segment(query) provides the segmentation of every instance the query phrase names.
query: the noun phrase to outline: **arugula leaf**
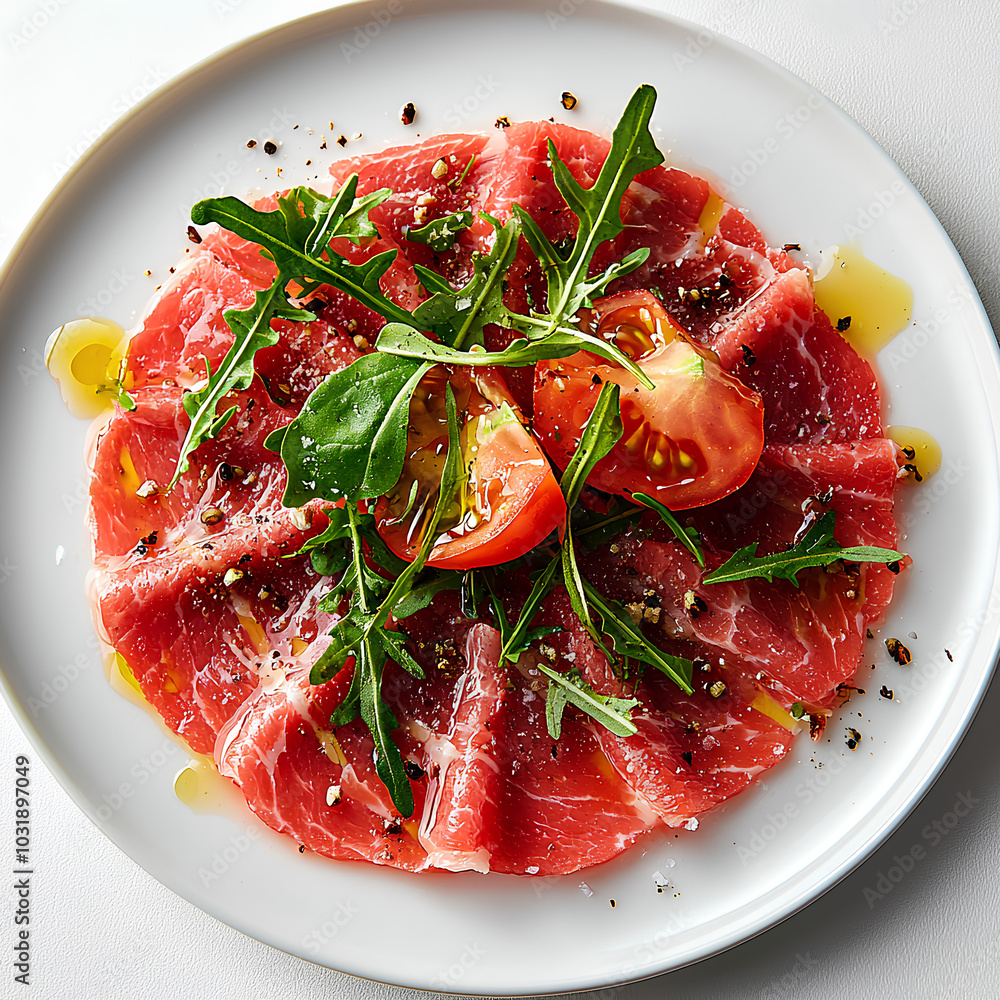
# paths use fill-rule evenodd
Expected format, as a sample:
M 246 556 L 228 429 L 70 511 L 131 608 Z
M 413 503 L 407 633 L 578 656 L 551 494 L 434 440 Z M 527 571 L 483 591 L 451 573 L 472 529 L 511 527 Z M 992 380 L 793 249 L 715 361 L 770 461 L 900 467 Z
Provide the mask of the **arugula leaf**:
M 515 659 L 523 652 L 530 648 L 532 644 L 550 635 L 564 631 L 561 626 L 539 626 L 539 627 L 528 629 L 524 632 L 518 644 L 511 647 L 511 652 Z
M 634 660 L 654 667 L 666 675 L 687 694 L 692 693 L 693 663 L 688 659 L 665 653 L 649 642 L 634 623 L 628 611 L 618 602 L 601 595 L 587 580 L 582 581 L 587 598 L 600 618 L 602 631 L 612 640 L 615 654 L 627 660 Z
M 393 803 L 403 818 L 412 815 L 414 808 L 412 792 L 399 749 L 390 733 L 400 726 L 391 709 L 382 697 L 381 690 L 382 676 L 387 658 L 385 648 L 380 642 L 367 639 L 359 644 L 355 654 L 356 658 L 355 669 L 361 676 L 359 696 L 361 716 L 372 735 L 375 743 L 374 753 L 376 772 L 390 793 Z
M 842 548 L 834 538 L 835 512 L 830 509 L 811 527 L 799 543 L 784 551 L 762 556 L 756 556 L 757 543 L 741 548 L 721 566 L 704 576 L 702 582 L 706 584 L 731 582 L 759 576 L 771 582 L 776 578 L 788 580 L 798 587 L 797 573 L 808 567 L 826 566 L 836 561 L 893 563 L 905 558 L 905 554 L 893 550 L 870 546 L 857 546 Z
M 386 494 L 400 478 L 404 458 L 411 395 L 430 365 L 377 353 L 363 356 L 346 368 L 332 374 L 312 392 L 297 417 L 286 427 L 268 437 L 266 445 L 278 444 L 288 476 L 283 505 L 297 507 L 316 497 L 333 501 L 344 497 L 350 503 Z
M 333 576 L 343 572 L 349 564 L 350 558 L 345 546 L 324 545 L 323 547 L 315 548 L 310 552 L 310 562 L 313 569 L 319 576 Z
M 341 572 L 350 564 L 353 557 L 353 535 L 351 525 L 351 513 L 346 506 L 328 508 L 324 510 L 329 522 L 326 528 L 320 533 L 307 540 L 299 550 L 281 558 L 290 559 L 306 554 L 310 555 L 313 568 L 319 575 L 332 576 Z M 374 516 L 367 514 L 356 514 L 358 537 L 362 540 L 377 564 L 389 573 L 399 573 L 407 564 L 388 549 L 376 529 Z M 354 588 L 353 569 L 330 593 L 338 598 L 345 592 Z M 371 587 L 376 589 L 387 588 L 389 582 L 372 571 L 365 571 Z M 321 610 L 337 611 L 336 604 L 328 594 L 321 601 Z
M 554 556 L 536 578 L 521 611 L 518 621 L 505 639 L 500 656 L 500 665 L 506 660 L 514 662 L 527 644 L 525 637 L 529 630 L 530 623 L 542 602 L 554 585 L 555 575 L 561 564 L 559 556 Z
M 316 319 L 312 313 L 292 306 L 286 298 L 285 288 L 289 280 L 289 274 L 281 270 L 268 289 L 255 292 L 254 305 L 244 310 L 227 309 L 223 315 L 234 336 L 234 341 L 214 374 L 205 359 L 207 381 L 202 387 L 184 393 L 183 405 L 190 421 L 169 486 L 173 486 L 189 467 L 188 456 L 202 443 L 217 436 L 235 415 L 238 408 L 235 404 L 218 416 L 216 411 L 220 402 L 231 393 L 247 389 L 254 378 L 253 358 L 259 349 L 277 344 L 279 333 L 271 328 L 271 320 L 278 318 L 303 321 Z
M 340 621 L 330 633 L 332 641 L 310 668 L 310 684 L 317 685 L 329 682 L 346 664 L 348 659 L 354 655 L 355 646 L 359 643 L 364 631 L 363 627 L 349 617 Z M 333 723 L 336 725 L 345 723 Z
M 671 530 L 677 539 L 694 557 L 700 567 L 705 568 L 704 553 L 699 532 L 693 527 L 686 528 L 682 526 L 673 513 L 659 501 L 648 495 L 640 492 L 632 494 L 633 499 L 658 513 L 661 519 Z
M 604 288 L 609 281 L 640 265 L 648 256 L 641 251 L 630 254 L 603 275 L 588 279 L 587 273 L 590 262 L 598 246 L 622 233 L 621 202 L 627 187 L 638 174 L 663 162 L 663 156 L 657 148 L 648 127 L 656 97 L 655 88 L 644 84 L 632 96 L 614 132 L 609 153 L 594 184 L 588 190 L 582 187 L 559 156 L 554 143 L 549 139 L 549 154 L 555 185 L 579 221 L 579 228 L 568 256 L 564 257 L 525 211 L 515 204 L 513 211 L 523 226 L 525 238 L 543 265 L 548 283 L 548 310 L 554 326 L 586 304 L 593 293 Z
M 546 723 L 549 734 L 553 739 L 558 740 L 561 735 L 561 726 L 563 713 L 568 702 L 568 696 L 565 685 L 550 682 L 547 687 L 546 702 Z
M 552 324 L 551 318 L 522 315 L 511 311 L 503 303 L 504 277 L 516 253 L 521 227 L 518 219 L 513 218 L 503 225 L 488 213 L 480 213 L 495 229 L 494 242 L 488 254 L 473 254 L 473 275 L 464 287 L 457 290 L 437 274 L 419 265 L 415 269 L 430 297 L 414 309 L 411 324 L 390 324 L 380 333 L 377 350 L 416 359 L 463 365 L 528 366 L 540 360 L 566 357 L 582 349 L 588 350 L 616 365 L 628 369 L 646 388 L 653 389 L 653 384 L 642 370 L 614 344 L 568 325 Z M 497 324 L 524 334 L 502 352 L 482 352 L 484 326 Z M 437 343 L 423 336 L 419 330 L 433 331 L 442 341 Z
M 406 239 L 411 242 L 430 246 L 432 250 L 439 253 L 450 249 L 454 244 L 458 235 L 461 231 L 470 227 L 473 221 L 473 214 L 468 211 L 461 211 L 434 220 L 417 229 L 411 228 L 406 232 Z
M 496 219 L 484 212 L 483 216 L 495 229 L 495 239 L 487 254 L 476 253 L 472 254 L 473 274 L 463 287 L 456 290 L 442 277 L 420 265 L 414 268 L 429 295 L 403 322 L 435 333 L 444 344 L 459 350 L 467 346 L 482 346 L 484 326 L 493 323 L 518 329 L 524 319 L 509 311 L 503 303 L 504 277 L 516 253 L 520 229 L 517 221 L 512 219 L 503 225 Z
M 561 554 L 564 581 L 574 612 L 598 644 L 601 640 L 589 613 L 584 585 L 576 560 L 572 531 L 571 512 L 594 465 L 609 453 L 624 432 L 620 414 L 620 389 L 617 384 L 605 382 L 581 435 L 581 440 L 561 478 L 560 485 L 565 498 L 568 512 L 563 534 Z
M 438 363 L 469 366 L 505 366 L 522 367 L 534 364 L 538 361 L 564 358 L 583 350 L 599 355 L 612 363 L 628 370 L 647 388 L 655 387 L 646 374 L 629 358 L 610 342 L 576 330 L 561 328 L 541 339 L 517 338 L 501 351 L 489 353 L 476 345 L 469 351 L 461 351 L 444 343 L 432 341 L 414 327 L 404 324 L 391 323 L 382 328 L 376 343 L 376 351 L 400 357 Z M 534 328 L 536 321 L 530 320 L 525 325 Z M 521 318 L 510 315 L 508 323 Z
M 348 725 L 360 716 L 360 688 L 361 676 L 360 671 L 354 670 L 350 687 L 342 702 L 332 711 L 330 722 L 334 728 Z M 319 661 L 310 675 L 310 684 L 317 684 L 321 683 L 330 678 L 315 679 L 314 675 Z
M 562 713 L 567 702 L 574 705 L 616 735 L 623 737 L 634 735 L 638 730 L 630 718 L 631 710 L 641 703 L 635 698 L 624 699 L 599 694 L 584 681 L 579 671 L 575 667 L 564 675 L 540 663 L 537 668 L 550 680 L 546 702 L 546 717 L 549 734 L 554 739 L 560 738 Z
M 580 441 L 560 480 L 560 485 L 566 501 L 567 508 L 571 509 L 576 504 L 588 476 L 598 461 L 605 457 L 620 439 L 623 432 L 620 410 L 620 388 L 616 383 L 604 382 L 594 407 L 583 429 Z
M 196 203 L 190 214 L 196 224 L 217 223 L 242 238 L 260 245 L 265 253 L 285 275 L 308 281 L 306 291 L 324 282 L 350 296 L 389 320 L 407 322 L 411 314 L 383 295 L 379 282 L 394 261 L 397 251 L 385 251 L 360 264 L 352 264 L 330 247 L 331 239 L 343 237 L 357 243 L 378 233 L 367 217 L 367 212 L 391 194 L 387 188 L 356 199 L 357 174 L 350 177 L 336 194 L 328 198 L 304 187 L 296 187 L 280 198 L 277 210 L 262 213 L 234 197 L 207 199 Z
M 394 618 L 399 619 L 406 618 L 414 613 L 427 607 L 435 595 L 441 591 L 458 589 L 461 584 L 461 574 L 456 571 L 432 571 L 429 569 L 425 571 L 431 575 L 409 590 L 393 608 L 392 613 Z
M 400 666 L 413 676 L 422 679 L 426 676 L 423 670 L 406 648 L 406 643 L 409 637 L 401 632 L 383 628 L 372 633 L 382 645 L 384 652 Z
M 527 650 L 532 643 L 554 633 L 563 631 L 562 626 L 541 626 L 534 628 L 527 628 L 534 613 L 533 609 L 526 615 L 523 610 L 516 625 L 512 626 L 504 608 L 501 598 L 491 591 L 490 597 L 503 645 L 500 657 L 500 665 L 507 659 L 514 663 L 521 653 Z

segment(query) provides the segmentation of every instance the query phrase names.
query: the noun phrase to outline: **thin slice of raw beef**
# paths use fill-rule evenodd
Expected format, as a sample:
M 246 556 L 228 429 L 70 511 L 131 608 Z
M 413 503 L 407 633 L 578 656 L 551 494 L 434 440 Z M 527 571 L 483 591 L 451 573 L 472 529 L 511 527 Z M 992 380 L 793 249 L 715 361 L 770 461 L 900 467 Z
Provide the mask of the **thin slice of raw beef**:
M 813 445 L 830 442 L 848 442 L 881 435 L 880 390 L 870 364 L 858 354 L 816 306 L 808 272 L 792 270 L 780 275 L 726 325 L 710 343 L 724 367 L 761 394 L 765 407 L 765 438 L 769 443 Z
M 669 637 L 661 630 L 649 638 L 671 654 L 699 660 L 693 695 L 684 695 L 670 679 L 647 667 L 637 688 L 635 682 L 625 681 L 581 625 L 563 588 L 557 588 L 545 605 L 536 621 L 563 629 L 546 639 L 562 669 L 574 666 L 598 693 L 618 697 L 638 697 L 642 703 L 631 716 L 639 732 L 623 738 L 598 725 L 590 726 L 600 746 L 618 773 L 667 825 L 694 827 L 697 816 L 750 786 L 758 774 L 778 762 L 789 750 L 793 733 L 750 706 L 759 688 L 752 682 L 734 684 L 732 672 L 715 664 L 710 667 L 703 654 L 711 652 L 699 643 Z M 707 688 L 720 679 L 729 682 L 723 695 L 712 697 Z
M 827 509 L 836 513 L 835 539 L 843 546 L 867 545 L 897 549 L 897 531 L 893 514 L 894 492 L 899 480 L 898 447 L 887 438 L 869 438 L 863 441 L 816 446 L 768 444 L 752 477 L 741 490 L 720 502 L 688 513 L 708 545 L 721 554 L 757 542 L 759 555 L 790 547 Z M 891 599 L 896 573 L 881 563 L 864 563 L 857 569 L 864 598 L 863 616 L 866 623 L 879 619 Z

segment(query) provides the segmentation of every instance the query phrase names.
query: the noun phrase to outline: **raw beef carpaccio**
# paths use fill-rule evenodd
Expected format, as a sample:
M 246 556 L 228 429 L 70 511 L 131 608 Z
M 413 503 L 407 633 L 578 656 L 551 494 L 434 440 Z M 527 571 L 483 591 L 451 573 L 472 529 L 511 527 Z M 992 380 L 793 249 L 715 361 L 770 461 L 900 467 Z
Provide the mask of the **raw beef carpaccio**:
M 191 469 L 170 493 L 149 493 L 141 484 L 169 481 L 187 425 L 181 394 L 221 360 L 233 340 L 223 310 L 247 307 L 274 272 L 255 246 L 220 230 L 193 249 L 158 295 L 130 343 L 134 412 L 117 409 L 95 444 L 90 514 L 97 570 L 97 612 L 104 631 L 168 726 L 196 752 L 211 755 L 262 820 L 316 853 L 418 871 L 433 868 L 541 875 L 568 873 L 613 858 L 654 826 L 695 828 L 700 814 L 748 787 L 787 753 L 792 740 L 787 709 L 800 702 L 818 721 L 856 671 L 867 623 L 882 614 L 892 594 L 894 574 L 882 564 L 811 571 L 800 580 L 702 585 L 701 576 L 752 541 L 765 553 L 789 544 L 811 511 L 834 509 L 839 543 L 894 547 L 893 495 L 898 469 L 896 447 L 881 434 L 879 387 L 872 370 L 814 305 L 810 274 L 783 251 L 771 249 L 752 223 L 697 176 L 662 165 L 639 175 L 623 201 L 624 232 L 597 252 L 595 269 L 640 246 L 652 249 L 644 266 L 611 285 L 610 292 L 654 288 L 680 326 L 764 400 L 766 447 L 747 485 L 717 503 L 687 512 L 705 540 L 707 569 L 702 572 L 653 514 L 635 531 L 586 555 L 586 574 L 608 596 L 657 607 L 643 627 L 652 643 L 695 661 L 695 692 L 687 696 L 655 671 L 646 671 L 637 690 L 622 682 L 572 612 L 564 589 L 554 589 L 535 622 L 562 628 L 504 667 L 495 622 L 464 618 L 455 591 L 444 591 L 405 624 L 425 680 L 388 665 L 382 690 L 401 726 L 393 733 L 406 761 L 416 807 L 412 817 L 399 817 L 374 768 L 372 739 L 361 720 L 333 729 L 329 717 L 351 686 L 352 660 L 325 685 L 310 685 L 309 669 L 325 648 L 333 618 L 317 609 L 331 582 L 295 553 L 327 523 L 322 503 L 291 511 L 280 506 L 285 476 L 279 457 L 262 446 L 268 433 L 290 421 L 319 382 L 371 349 L 383 320 L 332 288 L 312 304 L 314 323 L 275 322 L 281 341 L 257 354 L 253 386 L 233 398 L 239 416 L 191 456 Z M 393 195 L 370 213 L 380 235 L 371 245 L 336 247 L 355 261 L 391 248 L 399 255 L 381 283 L 386 294 L 409 309 L 423 297 L 414 263 L 461 282 L 494 230 L 480 218 L 443 254 L 405 240 L 406 228 L 465 208 L 508 220 L 513 202 L 522 206 L 554 242 L 572 234 L 575 220 L 553 184 L 546 145 L 550 137 L 575 177 L 586 185 L 595 178 L 608 150 L 608 140 L 561 124 L 519 123 L 494 135 L 451 135 L 334 163 L 333 182 L 360 174 L 359 193 L 390 187 Z M 620 738 L 569 707 L 558 742 L 547 734 L 542 662 L 558 670 L 576 669 L 599 693 L 640 697 L 635 736 Z M 537 263 L 523 244 L 509 272 L 508 305 L 522 310 L 545 293 Z M 532 369 L 504 369 L 511 392 L 530 416 Z M 506 580 L 505 601 L 516 614 L 531 583 L 515 571 Z M 514 335 L 494 327 L 487 346 L 500 350 Z

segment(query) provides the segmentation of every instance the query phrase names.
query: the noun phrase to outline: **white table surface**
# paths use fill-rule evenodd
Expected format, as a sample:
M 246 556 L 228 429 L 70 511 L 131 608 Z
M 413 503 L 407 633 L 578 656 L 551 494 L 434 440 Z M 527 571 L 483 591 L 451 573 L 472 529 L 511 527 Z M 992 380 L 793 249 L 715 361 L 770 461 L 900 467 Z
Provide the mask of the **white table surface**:
M 748 943 L 698 965 L 645 983 L 600 992 L 607 999 L 684 998 L 1000 998 L 1000 831 L 1000 764 L 995 727 L 1000 716 L 1000 687 L 994 685 L 960 750 L 926 798 L 890 840 L 856 872 L 804 911 Z M 995 248 L 1000 232 L 1000 3 L 985 0 L 661 0 L 648 5 L 701 23 L 764 53 L 807 80 L 858 120 L 907 173 L 941 220 L 971 272 L 995 328 L 1000 329 L 1000 275 Z M 148 876 L 89 823 L 41 764 L 6 707 L 0 707 L 0 764 L 10 773 L 15 755 L 26 753 L 33 761 L 35 886 L 33 900 L 31 997 L 61 1000 L 99 998 L 260 998 L 325 997 L 394 1000 L 425 995 L 362 981 L 306 963 L 244 937 L 197 910 Z M 0 0 L 0 259 L 73 158 L 130 105 L 167 79 L 224 46 L 287 19 L 334 5 L 318 0 Z M 0 888 L 0 996 L 22 995 L 11 970 L 13 890 Z M 11 794 L 0 795 L 0 858 L 11 855 L 14 814 Z M 944 837 L 934 838 L 934 825 L 944 823 L 960 794 L 975 805 Z M 901 881 L 893 867 L 917 844 L 927 849 Z

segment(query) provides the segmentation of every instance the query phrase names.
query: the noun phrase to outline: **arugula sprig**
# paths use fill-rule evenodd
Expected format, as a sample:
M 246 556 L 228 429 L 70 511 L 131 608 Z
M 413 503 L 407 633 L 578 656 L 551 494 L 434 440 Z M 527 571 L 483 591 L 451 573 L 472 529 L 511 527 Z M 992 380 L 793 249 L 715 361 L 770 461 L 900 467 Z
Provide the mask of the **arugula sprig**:
M 445 388 L 449 443 L 436 503 L 426 525 L 419 553 L 392 581 L 372 571 L 365 560 L 364 523 L 355 502 L 345 502 L 350 543 L 349 562 L 333 592 L 335 598 L 347 598 L 350 606 L 330 631 L 331 643 L 311 669 L 311 683 L 322 683 L 342 669 L 351 655 L 356 659 L 351 689 L 330 720 L 336 726 L 347 724 L 360 714 L 374 739 L 376 770 L 402 816 L 411 816 L 415 804 L 400 752 L 390 734 L 399 724 L 381 693 L 382 674 L 389 658 L 415 676 L 423 677 L 423 671 L 406 648 L 407 638 L 403 632 L 387 627 L 408 598 L 413 604 L 413 584 L 437 542 L 439 525 L 445 509 L 451 504 L 462 479 L 462 466 L 456 401 L 450 385 Z
M 642 492 L 638 492 L 631 494 L 634 500 L 658 513 L 661 519 L 670 529 L 676 538 L 692 555 L 700 567 L 705 568 L 704 553 L 699 532 L 693 527 L 686 528 L 680 524 L 673 512 L 658 500 Z
M 406 232 L 405 237 L 408 241 L 428 245 L 436 252 L 442 252 L 453 247 L 459 233 L 471 226 L 473 221 L 473 214 L 468 211 L 461 211 L 433 220 L 420 228 L 411 228 Z
M 828 510 L 807 532 L 799 543 L 786 550 L 763 556 L 756 556 L 757 542 L 741 548 L 723 564 L 703 577 L 704 584 L 732 582 L 759 576 L 771 583 L 775 578 L 788 580 L 798 587 L 797 574 L 805 568 L 827 566 L 837 561 L 893 563 L 906 558 L 903 553 L 880 547 L 862 545 L 843 548 L 834 538 L 836 512 Z
M 379 282 L 395 260 L 397 250 L 384 251 L 359 264 L 351 264 L 331 247 L 332 240 L 342 237 L 356 243 L 378 236 L 378 231 L 368 217 L 368 212 L 391 195 L 389 188 L 356 197 L 358 178 L 355 173 L 330 198 L 304 186 L 294 188 L 278 200 L 278 209 L 266 212 L 255 209 L 235 197 L 206 199 L 193 205 L 191 217 L 196 224 L 216 223 L 244 239 L 259 245 L 266 256 L 288 277 L 307 282 L 306 292 L 321 284 L 327 284 L 348 295 L 390 321 L 409 321 L 410 313 L 382 293 Z
M 598 246 L 622 233 L 621 206 L 625 191 L 638 174 L 662 163 L 663 159 L 648 128 L 656 98 L 653 86 L 643 85 L 634 93 L 614 131 L 610 150 L 595 182 L 590 188 L 584 188 L 561 159 L 552 140 L 548 142 L 549 159 L 556 187 L 580 223 L 568 255 L 564 256 L 526 211 L 515 205 L 514 212 L 524 228 L 524 236 L 544 268 L 548 292 L 547 306 L 550 329 L 554 330 L 612 281 L 638 267 L 647 259 L 650 250 L 643 248 L 633 252 L 598 275 L 588 277 L 589 266 Z
M 356 198 L 357 176 L 353 175 L 331 199 L 300 186 L 279 199 L 276 211 L 260 212 L 234 197 L 202 200 L 192 208 L 191 217 L 197 225 L 215 221 L 240 236 L 261 244 L 262 252 L 277 265 L 277 273 L 269 288 L 255 292 L 253 305 L 245 310 L 228 309 L 223 315 L 234 336 L 234 342 L 214 373 L 206 362 L 206 382 L 201 388 L 185 393 L 182 403 L 190 421 L 169 486 L 173 486 L 189 467 L 189 456 L 200 444 L 217 436 L 236 414 L 236 404 L 218 415 L 218 406 L 230 393 L 247 389 L 254 378 L 254 356 L 258 350 L 278 343 L 279 333 L 271 327 L 274 319 L 308 322 L 316 318 L 312 312 L 294 305 L 288 291 L 290 281 L 302 282 L 302 295 L 324 281 L 368 298 L 374 307 L 373 281 L 379 302 L 396 318 L 407 314 L 384 297 L 376 284 L 389 265 L 394 254 L 382 254 L 363 265 L 351 265 L 329 248 L 330 240 L 342 237 L 356 243 L 377 234 L 367 213 L 389 195 L 387 190 Z
M 567 506 L 567 517 L 563 532 L 561 551 L 563 578 L 573 610 L 592 637 L 600 644 L 601 638 L 590 616 L 585 589 L 576 558 L 570 513 L 576 504 L 588 476 L 598 461 L 608 454 L 621 437 L 623 429 L 620 413 L 620 387 L 614 383 L 604 382 L 594 408 L 582 432 L 580 442 L 561 478 L 560 484 Z
M 494 227 L 494 239 L 488 253 L 472 253 L 473 273 L 462 287 L 457 289 L 435 272 L 418 264 L 414 268 L 429 297 L 418 305 L 403 326 L 420 337 L 420 331 L 427 331 L 437 336 L 442 343 L 457 350 L 482 345 L 484 327 L 492 323 L 516 328 L 521 319 L 503 304 L 504 277 L 516 253 L 519 234 L 517 223 L 512 221 L 504 225 L 484 212 L 483 217 Z
M 627 609 L 617 602 L 602 595 L 585 579 L 583 585 L 589 603 L 598 616 L 602 633 L 611 639 L 614 654 L 626 662 L 635 661 L 655 668 L 665 675 L 687 694 L 692 694 L 693 662 L 689 659 L 665 653 L 646 639 L 633 620 Z
M 234 336 L 234 342 L 214 373 L 205 358 L 206 382 L 200 388 L 186 392 L 183 397 L 183 407 L 189 418 L 189 424 L 169 486 L 173 486 L 189 467 L 189 456 L 202 443 L 217 436 L 236 414 L 238 406 L 234 404 L 221 414 L 217 414 L 218 405 L 231 393 L 244 390 L 250 386 L 254 376 L 253 360 L 257 350 L 278 343 L 279 333 L 270 326 L 273 319 L 308 321 L 316 318 L 311 312 L 292 306 L 284 292 L 291 275 L 281 270 L 269 288 L 255 293 L 254 303 L 250 308 L 242 310 L 228 309 L 223 315 Z
M 579 330 L 561 328 L 539 340 L 523 337 L 517 338 L 501 351 L 489 352 L 476 345 L 469 351 L 463 351 L 429 339 L 410 325 L 390 323 L 380 333 L 375 346 L 377 351 L 399 357 L 460 366 L 483 367 L 487 366 L 522 367 L 534 364 L 539 361 L 563 358 L 585 350 L 629 371 L 645 388 L 653 388 L 653 383 L 639 366 L 610 342 Z M 521 317 L 509 314 L 506 325 L 536 330 L 543 323 L 533 319 L 523 322 Z
M 553 739 L 558 740 L 561 735 L 562 715 L 567 703 L 572 704 L 616 735 L 623 737 L 634 735 L 638 730 L 630 717 L 631 711 L 641 703 L 637 698 L 620 698 L 599 694 L 584 680 L 578 669 L 573 668 L 564 675 L 541 664 L 538 669 L 547 677 L 549 683 L 546 700 L 546 719 L 548 732 Z

